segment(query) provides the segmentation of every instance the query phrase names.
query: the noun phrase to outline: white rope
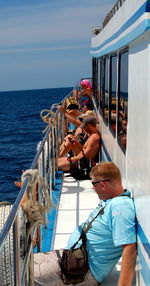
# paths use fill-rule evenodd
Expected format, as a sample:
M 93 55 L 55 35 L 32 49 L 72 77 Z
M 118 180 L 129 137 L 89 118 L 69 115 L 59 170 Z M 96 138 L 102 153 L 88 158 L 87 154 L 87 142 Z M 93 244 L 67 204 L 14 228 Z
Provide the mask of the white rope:
M 27 192 L 28 199 L 25 203 L 23 207 L 24 211 L 25 211 L 27 218 L 30 223 L 30 226 L 27 232 L 27 241 L 34 227 L 36 227 L 42 224 L 46 225 L 46 212 L 53 204 L 51 198 L 51 192 L 49 195 L 48 189 L 49 189 L 45 182 L 44 178 L 40 176 L 39 171 L 36 169 L 27 169 L 23 174 L 21 178 L 22 182 L 27 178 L 28 178 Z M 41 188 L 43 195 L 43 204 L 34 199 L 34 187 L 37 183 Z
M 32 186 L 39 181 L 39 171 L 36 169 L 29 169 L 25 171 L 24 171 L 21 177 L 21 181 L 24 182 L 25 179 L 28 178 L 28 186 Z
M 45 109 L 41 111 L 40 114 L 41 117 L 44 122 L 48 124 L 46 128 L 41 132 L 44 133 L 45 133 L 51 124 L 54 128 L 56 125 L 56 116 L 54 112 L 50 110 L 46 109 Z M 46 113 L 46 115 L 43 114 Z

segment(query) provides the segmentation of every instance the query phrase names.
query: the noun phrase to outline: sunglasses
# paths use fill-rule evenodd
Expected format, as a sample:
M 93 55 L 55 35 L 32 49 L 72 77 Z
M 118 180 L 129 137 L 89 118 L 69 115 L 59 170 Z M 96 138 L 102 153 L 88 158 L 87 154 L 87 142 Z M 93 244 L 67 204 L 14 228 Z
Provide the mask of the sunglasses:
M 91 180 L 92 185 L 94 186 L 99 183 L 102 182 L 110 181 L 110 179 L 106 179 L 102 180 L 93 182 Z

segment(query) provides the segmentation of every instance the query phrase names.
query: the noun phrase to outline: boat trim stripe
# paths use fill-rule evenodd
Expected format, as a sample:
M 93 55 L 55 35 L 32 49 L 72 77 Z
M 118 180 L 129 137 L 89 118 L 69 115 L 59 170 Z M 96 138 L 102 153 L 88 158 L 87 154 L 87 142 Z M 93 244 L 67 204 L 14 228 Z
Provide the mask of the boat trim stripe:
M 104 153 L 107 160 L 108 161 L 112 161 L 108 151 L 105 145 L 103 140 L 101 138 L 101 144 L 102 152 Z
M 116 43 L 101 51 L 96 53 L 96 54 L 93 55 L 96 57 L 98 57 L 111 52 L 120 48 L 128 44 L 137 38 L 147 30 L 150 28 L 150 20 L 146 20 L 144 21 L 139 25 L 131 32 L 124 37 Z
M 147 237 L 146 236 L 138 220 L 137 221 L 137 233 L 145 250 L 149 258 L 150 258 L 150 244 Z
M 143 279 L 145 285 L 147 286 L 149 285 L 150 277 L 150 270 L 149 266 L 146 261 L 144 256 L 140 247 L 138 247 L 138 251 L 139 261 L 138 259 L 139 267 L 139 271 Z
M 116 39 L 132 25 L 145 13 L 145 20 L 142 23 L 142 27 L 143 25 L 144 29 L 139 30 L 139 25 L 130 33 L 133 33 L 133 31 L 135 31 L 134 33 L 135 34 L 134 37 L 133 38 L 133 34 L 132 35 L 132 37 L 130 37 L 130 41 L 128 38 L 130 34 L 129 32 L 128 36 L 125 37 L 123 37 L 128 39 L 128 43 L 133 40 L 142 33 L 150 27 L 149 19 L 146 19 L 148 17 L 150 10 L 150 0 L 147 2 L 149 3 L 145 2 L 137 11 L 122 27 L 113 35 L 109 38 L 102 44 L 92 48 L 91 53 L 98 52 L 98 50 L 100 51 L 101 49 L 112 41 Z M 138 32 L 137 34 L 135 33 L 136 31 L 137 27 L 139 31 L 140 30 L 140 34 Z M 113 46 L 112 46 L 108 49 L 114 50 Z M 105 51 L 104 49 L 103 53 L 104 55 L 104 51 Z

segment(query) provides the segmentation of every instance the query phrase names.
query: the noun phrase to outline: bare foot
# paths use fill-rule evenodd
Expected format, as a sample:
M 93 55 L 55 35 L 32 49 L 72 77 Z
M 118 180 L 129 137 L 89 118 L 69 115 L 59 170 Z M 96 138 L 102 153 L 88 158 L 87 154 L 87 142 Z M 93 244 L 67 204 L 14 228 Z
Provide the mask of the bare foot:
M 15 181 L 14 183 L 17 187 L 21 188 L 22 186 L 22 182 L 20 181 Z

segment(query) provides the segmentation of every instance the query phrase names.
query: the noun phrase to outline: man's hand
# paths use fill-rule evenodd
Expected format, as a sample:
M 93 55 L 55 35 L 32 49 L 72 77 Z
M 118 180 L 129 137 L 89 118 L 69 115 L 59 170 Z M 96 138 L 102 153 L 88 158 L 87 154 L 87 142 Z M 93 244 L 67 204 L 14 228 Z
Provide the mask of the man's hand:
M 59 111 L 64 113 L 65 112 L 65 108 L 61 105 L 59 105 L 57 106 L 57 110 L 59 110 Z

